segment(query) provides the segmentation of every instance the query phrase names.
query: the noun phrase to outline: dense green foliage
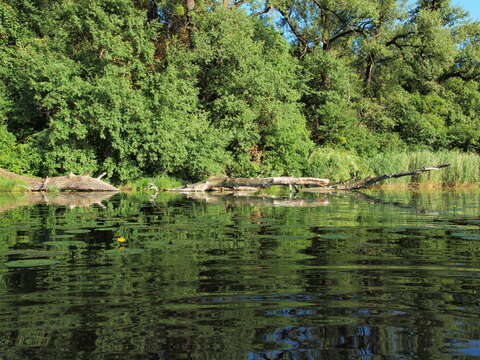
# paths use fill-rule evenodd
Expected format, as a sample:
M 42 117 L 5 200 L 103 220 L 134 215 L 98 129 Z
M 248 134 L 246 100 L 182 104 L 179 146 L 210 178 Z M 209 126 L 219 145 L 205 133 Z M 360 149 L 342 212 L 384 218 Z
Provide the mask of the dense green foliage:
M 302 0 L 235 1 L 193 0 L 157 1 L 155 9 L 149 1 L 137 0 L 0 0 L 0 166 L 16 172 L 44 176 L 75 172 L 107 172 L 111 180 L 123 183 L 144 176 L 172 176 L 195 180 L 211 174 L 255 175 L 323 175 L 325 154 L 333 150 L 340 163 L 344 161 L 342 154 L 368 159 L 385 150 L 452 150 L 475 152 L 480 151 L 480 41 L 480 24 L 469 20 L 466 13 L 446 0 L 423 0 L 409 5 L 397 0 L 316 1 Z M 351 171 L 361 174 L 363 165 L 357 163 Z

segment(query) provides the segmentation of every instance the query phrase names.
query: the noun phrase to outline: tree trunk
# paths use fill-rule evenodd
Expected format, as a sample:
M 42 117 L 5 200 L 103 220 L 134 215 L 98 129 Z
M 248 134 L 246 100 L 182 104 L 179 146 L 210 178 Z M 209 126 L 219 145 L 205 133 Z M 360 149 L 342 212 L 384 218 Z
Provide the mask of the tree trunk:
M 328 184 L 329 180 L 325 179 L 307 178 L 285 177 L 255 178 L 244 178 L 222 177 L 211 177 L 205 181 L 187 185 L 182 187 L 174 188 L 168 190 L 175 191 L 189 192 L 202 191 L 229 191 L 233 190 L 238 191 L 253 191 L 275 185 L 283 185 L 292 187 L 299 185 L 324 186 Z
M 72 173 L 68 176 L 50 177 L 44 179 L 28 177 L 19 175 L 0 168 L 0 177 L 2 177 L 17 180 L 25 183 L 25 185 L 29 191 L 48 191 L 48 189 L 54 188 L 60 191 L 92 191 L 90 192 L 99 191 L 120 191 L 117 188 L 101 180 L 105 174 L 105 173 L 95 178 L 85 175 L 76 175 Z

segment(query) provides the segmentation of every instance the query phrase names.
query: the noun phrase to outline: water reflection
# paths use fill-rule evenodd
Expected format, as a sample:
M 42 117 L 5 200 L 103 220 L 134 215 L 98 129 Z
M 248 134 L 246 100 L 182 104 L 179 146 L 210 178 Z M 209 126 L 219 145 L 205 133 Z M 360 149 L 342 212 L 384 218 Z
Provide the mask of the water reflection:
M 304 197 L 292 195 L 294 194 L 280 196 L 270 195 L 255 195 L 250 192 L 238 192 L 225 194 L 221 193 L 195 192 L 184 194 L 187 198 L 195 200 L 199 202 L 204 202 L 210 204 L 218 204 L 236 206 L 287 207 L 312 207 L 325 206 L 329 205 L 329 201 L 327 197 L 323 197 L 303 195 Z M 333 194 L 328 195 L 333 197 Z
M 64 193 L 53 193 L 31 192 L 20 196 L 8 195 L 0 196 L 0 213 L 19 207 L 37 205 L 45 205 L 66 207 L 70 209 L 79 208 L 86 208 L 95 205 L 101 207 L 105 206 L 101 203 L 111 198 L 115 194 L 110 192 L 86 192 Z
M 30 202 L 0 213 L 0 355 L 8 359 L 321 359 L 369 359 L 386 358 L 413 359 L 470 358 L 479 354 L 480 280 L 480 245 L 478 236 L 480 200 L 478 193 L 400 193 L 374 194 L 374 200 L 346 194 L 304 194 L 297 198 L 215 197 L 188 198 L 178 194 L 159 194 L 157 198 L 116 194 L 112 198 L 84 200 L 76 203 L 94 206 L 70 208 L 65 202 Z

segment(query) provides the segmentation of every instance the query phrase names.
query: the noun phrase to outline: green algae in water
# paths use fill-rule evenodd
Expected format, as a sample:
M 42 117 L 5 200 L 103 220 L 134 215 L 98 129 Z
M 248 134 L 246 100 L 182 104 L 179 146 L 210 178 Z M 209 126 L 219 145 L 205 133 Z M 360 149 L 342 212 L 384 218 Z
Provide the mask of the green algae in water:
M 55 265 L 55 264 L 59 263 L 59 261 L 50 259 L 24 259 L 22 260 L 10 261 L 5 263 L 5 267 L 6 266 L 10 268 L 22 268 L 39 267 Z

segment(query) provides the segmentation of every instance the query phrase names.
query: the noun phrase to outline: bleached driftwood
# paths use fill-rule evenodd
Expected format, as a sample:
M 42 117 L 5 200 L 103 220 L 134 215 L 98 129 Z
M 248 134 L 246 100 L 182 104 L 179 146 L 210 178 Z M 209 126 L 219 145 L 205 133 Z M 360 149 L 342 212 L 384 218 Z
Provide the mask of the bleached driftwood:
M 303 185 L 308 186 L 326 186 L 330 181 L 326 179 L 310 178 L 284 177 L 254 178 L 240 178 L 228 177 L 224 177 L 211 177 L 205 181 L 200 182 L 180 187 L 168 189 L 172 191 L 190 192 L 201 191 L 254 191 L 271 186 L 278 185 L 282 185 L 291 187 Z
M 45 178 L 45 179 L 22 176 L 0 168 L 0 177 L 18 180 L 24 182 L 29 191 L 48 191 L 49 188 L 54 188 L 60 191 L 87 191 L 91 192 L 106 191 L 120 191 L 117 188 L 101 180 L 105 173 L 96 178 L 86 175 L 76 175 L 72 173 L 67 176 L 49 177 Z
M 171 191 L 189 192 L 208 191 L 257 191 L 260 189 L 275 185 L 281 185 L 288 186 L 296 191 L 299 186 L 315 187 L 324 190 L 356 190 L 370 187 L 377 183 L 389 179 L 417 175 L 427 172 L 441 169 L 450 166 L 450 164 L 442 164 L 409 171 L 391 174 L 374 177 L 370 177 L 345 183 L 337 184 L 330 184 L 328 179 L 294 177 L 245 178 L 223 177 L 212 177 L 204 181 L 175 188 L 169 189 Z

